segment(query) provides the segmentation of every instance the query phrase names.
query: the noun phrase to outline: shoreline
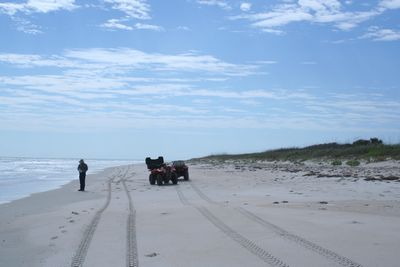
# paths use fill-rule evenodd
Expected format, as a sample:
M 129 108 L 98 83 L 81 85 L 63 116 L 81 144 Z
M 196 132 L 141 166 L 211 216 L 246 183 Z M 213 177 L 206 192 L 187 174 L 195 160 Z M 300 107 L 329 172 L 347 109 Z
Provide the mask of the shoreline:
M 53 188 L 48 190 L 36 192 L 30 194 L 26 196 L 3 203 L 0 203 L 0 209 L 3 207 L 16 205 L 20 206 L 24 206 L 26 202 L 39 202 L 50 197 L 50 198 L 54 196 L 53 200 L 58 196 L 59 196 L 58 192 L 70 191 L 71 192 L 77 191 L 79 188 L 79 179 L 78 174 L 76 178 L 61 185 L 56 188 Z M 102 170 L 98 170 L 95 172 L 87 175 L 86 180 L 87 178 L 87 183 L 90 183 L 94 180 L 90 181 L 93 178 L 97 179 L 98 176 L 105 172 L 109 172 L 114 169 L 122 168 L 129 165 L 118 165 L 120 166 L 107 167 Z M 90 190 L 83 192 L 76 192 L 79 193 L 84 194 L 88 193 L 93 194 Z M 136 165 L 135 163 L 131 165 Z
M 6 169 L 7 174 L 0 178 L 0 182 L 5 178 L 6 182 L 4 185 L 5 195 L 0 202 L 0 205 L 6 204 L 16 200 L 26 198 L 34 194 L 45 192 L 52 190 L 58 189 L 78 179 L 78 175 L 76 171 L 75 160 L 67 159 L 37 158 L 32 158 L 2 157 L 0 160 L 10 160 L 17 159 L 17 161 L 12 161 L 6 164 L 13 164 L 13 166 L 23 170 L 18 170 L 15 172 Z M 87 175 L 94 175 L 108 168 L 122 166 L 128 164 L 140 164 L 140 161 L 101 160 L 97 161 L 92 160 L 93 165 L 91 166 Z M 49 169 L 38 172 L 39 169 L 35 169 L 37 164 L 46 166 L 50 165 Z M 23 163 L 19 163 L 21 159 L 25 161 L 37 162 L 35 165 Z M 31 171 L 32 167 L 35 173 L 26 175 L 23 173 Z M 12 181 L 7 175 L 17 180 L 14 182 L 10 182 Z M 23 177 L 29 178 L 25 181 Z M 50 167 L 54 164 L 57 167 Z M 9 194 L 9 192 L 14 192 L 13 194 Z M 53 168 L 62 168 L 60 169 L 55 169 Z
M 73 184 L 78 184 L 75 187 L 79 188 L 79 179 L 78 175 L 76 175 L 77 177 L 58 186 L 57 187 L 31 193 L 28 195 L 11 200 L 4 202 L 0 202 L 0 207 L 3 205 L 8 204 L 12 204 L 13 202 L 22 200 L 27 199 L 31 197 L 34 197 L 35 195 L 57 190 L 62 189 L 65 187 L 70 187 L 72 183 Z M 106 171 L 107 169 L 111 169 L 123 167 L 128 165 L 117 165 L 119 166 L 109 167 L 104 167 L 106 168 L 100 170 L 96 170 L 96 171 L 87 175 L 87 179 L 89 179 L 93 176 L 95 176 L 100 173 Z M 140 164 L 142 163 L 135 163 L 132 165 Z

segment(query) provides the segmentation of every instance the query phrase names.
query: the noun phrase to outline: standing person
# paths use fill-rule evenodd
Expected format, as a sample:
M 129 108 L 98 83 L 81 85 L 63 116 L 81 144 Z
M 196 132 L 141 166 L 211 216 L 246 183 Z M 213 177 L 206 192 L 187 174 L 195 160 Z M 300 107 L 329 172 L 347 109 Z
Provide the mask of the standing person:
M 83 159 L 81 159 L 77 168 L 77 169 L 79 172 L 80 189 L 77 191 L 84 191 L 85 189 L 85 183 L 86 173 L 88 169 L 88 167 L 86 163 L 85 163 Z

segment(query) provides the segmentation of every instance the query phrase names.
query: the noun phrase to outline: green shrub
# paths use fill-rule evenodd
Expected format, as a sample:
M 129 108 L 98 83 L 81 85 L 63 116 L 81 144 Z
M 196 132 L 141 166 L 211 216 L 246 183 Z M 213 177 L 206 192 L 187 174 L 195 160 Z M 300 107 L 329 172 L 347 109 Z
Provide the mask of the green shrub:
M 342 165 L 342 161 L 340 160 L 335 160 L 331 163 L 333 164 L 331 165 L 338 166 Z
M 359 166 L 360 164 L 361 163 L 357 160 L 350 160 L 345 163 L 348 165 L 354 167 L 355 166 Z
M 213 155 L 202 158 L 200 158 L 206 161 L 219 160 L 223 162 L 227 160 L 254 159 L 252 160 L 282 161 L 291 160 L 289 161 L 321 160 L 352 159 L 378 161 L 389 159 L 400 160 L 400 144 L 385 144 L 378 138 L 375 137 L 368 140 L 361 139 L 354 142 L 354 144 L 345 144 L 331 143 L 321 144 L 300 148 L 295 147 L 270 150 L 262 152 L 241 154 L 231 155 L 229 154 Z M 342 161 L 343 166 L 346 161 Z

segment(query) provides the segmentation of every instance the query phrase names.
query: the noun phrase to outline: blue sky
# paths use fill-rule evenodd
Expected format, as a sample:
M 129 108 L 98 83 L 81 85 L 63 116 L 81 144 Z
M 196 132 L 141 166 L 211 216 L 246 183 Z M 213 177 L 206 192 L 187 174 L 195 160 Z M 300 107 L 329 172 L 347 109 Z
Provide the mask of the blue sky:
M 0 156 L 114 158 L 140 159 L 145 157 L 163 155 L 168 159 L 188 158 L 216 153 L 236 153 L 258 151 L 282 147 L 301 146 L 323 142 L 350 142 L 357 138 L 379 137 L 390 143 L 400 143 L 400 0 L 354 1 L 321 0 L 241 1 L 205 0 L 158 1 L 144 0 L 30 0 L 12 1 L 0 0 Z

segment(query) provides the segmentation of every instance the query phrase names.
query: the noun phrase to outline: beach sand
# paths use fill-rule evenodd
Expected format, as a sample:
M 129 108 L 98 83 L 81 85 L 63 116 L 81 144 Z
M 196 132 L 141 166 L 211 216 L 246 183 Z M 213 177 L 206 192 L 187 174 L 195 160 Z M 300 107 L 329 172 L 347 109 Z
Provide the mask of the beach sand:
M 184 267 L 231 266 L 399 266 L 400 230 L 400 201 L 399 162 L 388 161 L 377 163 L 363 164 L 358 167 L 334 166 L 321 162 L 308 162 L 299 164 L 270 162 L 193 163 L 189 164 L 190 170 L 190 181 L 179 181 L 178 185 L 152 186 L 148 184 L 148 172 L 145 166 L 140 164 L 110 168 L 100 173 L 87 176 L 87 192 L 78 192 L 79 182 L 75 181 L 59 189 L 38 194 L 6 204 L 0 205 L 0 266 L 52 266 L 180 266 Z

